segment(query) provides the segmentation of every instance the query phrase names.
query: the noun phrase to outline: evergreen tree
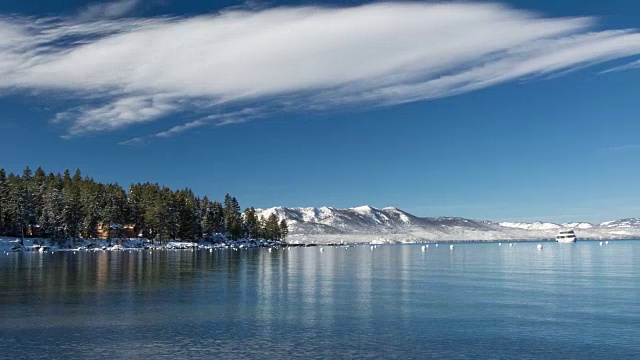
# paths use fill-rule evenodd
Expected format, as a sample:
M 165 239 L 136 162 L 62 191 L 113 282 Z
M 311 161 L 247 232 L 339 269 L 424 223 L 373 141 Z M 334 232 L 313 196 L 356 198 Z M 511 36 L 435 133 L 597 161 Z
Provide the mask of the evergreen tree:
M 209 235 L 215 232 L 214 229 L 213 204 L 206 195 L 200 202 L 201 216 L 201 220 L 202 232 Z
M 281 239 L 281 232 L 279 224 L 277 215 L 273 212 L 267 219 L 263 221 L 262 228 L 263 237 L 267 239 L 273 240 L 277 240 Z
M 178 217 L 178 238 L 185 240 L 199 240 L 201 236 L 202 230 L 201 220 L 198 200 L 189 188 L 176 192 L 175 196 L 176 198 L 177 213 Z
M 80 227 L 82 235 L 89 238 L 94 238 L 98 237 L 98 227 L 102 219 L 102 212 L 105 201 L 103 187 L 95 183 L 91 179 L 86 179 L 83 184 L 80 190 L 80 200 L 83 211 L 82 221 Z
M 123 189 L 118 184 L 109 184 L 104 187 L 104 206 L 102 209 L 102 223 L 107 229 L 107 237 L 110 241 L 112 238 L 112 229 L 122 229 L 127 216 L 126 202 L 126 195 Z
M 226 234 L 227 230 L 225 224 L 225 220 L 224 209 L 221 203 L 215 200 L 212 205 L 212 215 L 213 229 L 213 233 Z
M 43 208 L 41 212 L 41 217 L 39 221 L 41 226 L 43 235 L 51 238 L 60 243 L 67 239 L 65 228 L 65 201 L 63 193 L 63 187 L 62 178 L 58 176 L 57 178 L 49 178 L 47 184 L 47 190 L 44 199 Z
M 259 220 L 257 216 L 255 208 L 251 207 L 246 209 L 243 214 L 243 221 L 244 225 L 243 232 L 243 236 L 247 238 L 256 239 L 259 237 L 260 229 L 260 225 Z
M 109 239 L 120 236 L 125 225 L 133 223 L 135 231 L 150 239 L 163 242 L 170 239 L 199 240 L 203 234 L 221 233 L 232 239 L 242 237 L 279 239 L 286 235 L 285 223 L 278 224 L 277 218 L 259 219 L 254 208 L 247 208 L 242 214 L 236 198 L 226 193 L 223 204 L 205 197 L 200 199 L 189 189 L 175 191 L 157 184 L 132 184 L 127 192 L 117 184 L 101 184 L 88 177 L 83 178 L 79 169 L 72 174 L 66 169 L 63 174 L 46 173 L 39 167 L 34 173 L 27 166 L 21 176 L 7 173 L 0 168 L 0 234 L 21 237 L 30 236 L 49 237 L 63 242 L 81 237 L 96 238 L 101 223 Z M 119 229 L 117 235 L 112 229 Z
M 144 222 L 145 204 L 144 198 L 145 192 L 145 186 L 148 186 L 150 184 L 132 184 L 129 189 L 127 198 L 129 211 L 129 217 L 128 222 L 132 223 L 136 232 L 138 233 L 144 231 L 146 227 Z
M 7 234 L 8 228 L 7 224 L 8 220 L 8 194 L 9 188 L 7 182 L 6 173 L 4 169 L 0 167 L 0 234 L 5 235 Z
M 45 173 L 42 168 L 38 167 L 34 174 L 32 182 L 34 213 L 34 226 L 31 230 L 31 235 L 38 237 L 44 236 L 43 231 L 44 230 L 40 221 L 42 217 L 42 213 L 44 205 L 45 198 L 47 190 L 47 177 Z
M 238 202 L 235 197 L 231 197 L 228 193 L 225 195 L 224 206 L 224 214 L 225 228 L 228 236 L 232 239 L 237 239 L 241 236 L 242 232 L 242 218 L 240 212 L 240 206 Z
M 21 242 L 23 245 L 26 228 L 35 223 L 35 218 L 33 196 L 31 189 L 31 170 L 27 166 L 23 173 L 23 177 L 16 176 L 12 174 L 7 178 L 9 186 L 7 206 L 7 211 L 9 219 L 9 225 L 12 233 L 21 237 Z
M 66 237 L 74 240 L 79 237 L 82 224 L 84 218 L 81 206 L 81 197 L 80 188 L 82 179 L 78 170 L 73 178 L 69 178 L 69 171 L 66 169 L 63 181 L 63 187 L 62 191 L 64 200 L 63 214 L 64 220 L 64 228 Z
M 280 240 L 284 240 L 288 235 L 289 231 L 288 226 L 286 219 L 282 219 L 280 222 L 279 228 L 280 232 Z

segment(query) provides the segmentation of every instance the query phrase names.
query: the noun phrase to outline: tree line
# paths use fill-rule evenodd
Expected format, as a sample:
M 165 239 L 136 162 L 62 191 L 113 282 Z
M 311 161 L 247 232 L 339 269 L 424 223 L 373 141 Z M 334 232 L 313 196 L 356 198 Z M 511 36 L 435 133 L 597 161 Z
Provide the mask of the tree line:
M 155 241 L 163 242 L 174 240 L 202 241 L 220 234 L 230 239 L 244 238 L 282 240 L 288 235 L 288 228 L 285 220 L 279 221 L 275 213 L 266 218 L 259 216 L 253 207 L 247 208 L 242 212 L 238 200 L 227 193 L 223 202 L 213 201 L 206 196 L 199 198 L 188 188 L 175 191 L 155 183 L 133 183 L 127 191 L 117 184 L 95 182 L 92 178 L 82 176 L 79 169 L 72 176 L 68 169 L 62 174 L 45 173 L 40 167 L 34 172 L 27 166 L 21 175 L 6 172 L 0 168 L 0 235 L 19 237 L 35 237 L 50 238 L 60 241 L 82 238 L 99 238 L 99 231 L 106 231 L 107 238 L 112 238 L 112 229 L 117 229 L 126 224 L 139 236 Z

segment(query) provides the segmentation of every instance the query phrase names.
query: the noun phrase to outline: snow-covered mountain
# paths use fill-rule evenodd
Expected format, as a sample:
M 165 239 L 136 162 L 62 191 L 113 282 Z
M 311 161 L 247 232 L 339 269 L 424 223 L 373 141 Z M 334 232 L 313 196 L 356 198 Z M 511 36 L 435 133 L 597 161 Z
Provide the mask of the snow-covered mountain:
M 379 242 L 465 241 L 518 240 L 552 239 L 560 229 L 570 228 L 575 230 L 578 238 L 589 239 L 640 238 L 640 219 L 629 219 L 610 221 L 600 224 L 582 222 L 558 224 L 545 222 L 496 222 L 450 217 L 419 217 L 394 207 L 376 208 L 369 206 L 361 206 L 356 208 L 340 209 L 329 207 L 311 208 L 291 208 L 277 207 L 258 210 L 258 215 L 267 217 L 274 213 L 279 219 L 286 219 L 290 230 L 288 241 L 294 243 L 338 243 Z

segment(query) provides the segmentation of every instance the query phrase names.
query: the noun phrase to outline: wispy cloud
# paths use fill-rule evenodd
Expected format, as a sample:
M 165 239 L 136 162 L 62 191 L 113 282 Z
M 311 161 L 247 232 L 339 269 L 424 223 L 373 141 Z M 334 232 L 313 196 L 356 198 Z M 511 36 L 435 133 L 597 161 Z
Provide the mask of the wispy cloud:
M 640 33 L 635 30 L 595 30 L 596 18 L 550 18 L 492 3 L 436 3 L 426 2 L 376 3 L 352 7 L 325 7 L 317 6 L 244 9 L 232 8 L 216 14 L 191 17 L 143 19 L 119 18 L 135 8 L 136 1 L 100 4 L 91 12 L 105 15 L 94 21 L 85 21 L 85 15 L 69 18 L 0 18 L 0 92 L 23 90 L 62 91 L 86 101 L 84 105 L 59 114 L 57 120 L 67 120 L 69 136 L 113 130 L 156 120 L 176 112 L 193 112 L 187 122 L 151 136 L 165 137 L 210 124 L 222 124 L 251 120 L 259 116 L 235 116 L 238 108 L 259 108 L 266 102 L 273 105 L 258 117 L 267 117 L 271 108 L 289 110 L 381 106 L 438 98 L 476 90 L 515 80 L 552 77 L 577 68 L 640 54 Z
M 122 0 L 120 1 L 109 1 L 102 3 L 91 4 L 80 11 L 77 16 L 80 20 L 91 20 L 99 18 L 119 18 L 130 13 L 138 6 L 140 0 Z
M 212 126 L 217 127 L 238 124 L 261 118 L 269 111 L 262 108 L 246 108 L 241 110 L 225 112 L 218 114 L 214 114 L 171 127 L 167 130 L 145 136 L 137 137 L 120 142 L 119 145 L 139 145 L 148 143 L 155 138 L 168 138 L 184 132 L 205 126 Z
M 107 104 L 97 107 L 89 107 L 83 106 L 76 108 L 57 114 L 53 122 L 58 123 L 69 121 L 72 123 L 69 128 L 69 135 L 76 135 L 91 132 L 100 132 L 112 130 L 134 124 L 148 122 L 155 120 L 167 114 L 178 110 L 179 106 L 176 101 L 169 96 L 160 94 L 149 96 L 127 96 L 115 99 Z
M 601 72 L 601 74 L 606 74 L 606 73 L 623 71 L 635 69 L 640 68 L 640 60 L 638 60 L 619 66 L 611 68 Z
M 260 110 L 249 108 L 242 110 L 219 114 L 210 115 L 200 119 L 188 122 L 184 124 L 175 126 L 165 131 L 160 132 L 153 135 L 155 137 L 169 137 L 185 131 L 212 124 L 216 127 L 242 123 L 263 117 L 263 114 Z

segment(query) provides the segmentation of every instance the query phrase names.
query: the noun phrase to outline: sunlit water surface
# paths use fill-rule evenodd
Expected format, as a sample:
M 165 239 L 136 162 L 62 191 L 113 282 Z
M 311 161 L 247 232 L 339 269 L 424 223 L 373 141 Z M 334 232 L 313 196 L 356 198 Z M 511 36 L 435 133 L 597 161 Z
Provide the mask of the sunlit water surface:
M 597 241 L 572 244 L 545 243 L 541 251 L 535 243 L 501 244 L 456 244 L 452 250 L 447 243 L 421 251 L 421 245 L 384 245 L 372 250 L 369 246 L 345 247 L 274 249 L 228 250 L 23 253 L 0 253 L 0 353 L 2 358 L 285 358 L 579 358 L 637 358 L 640 354 L 640 241 L 617 241 L 601 247 Z

